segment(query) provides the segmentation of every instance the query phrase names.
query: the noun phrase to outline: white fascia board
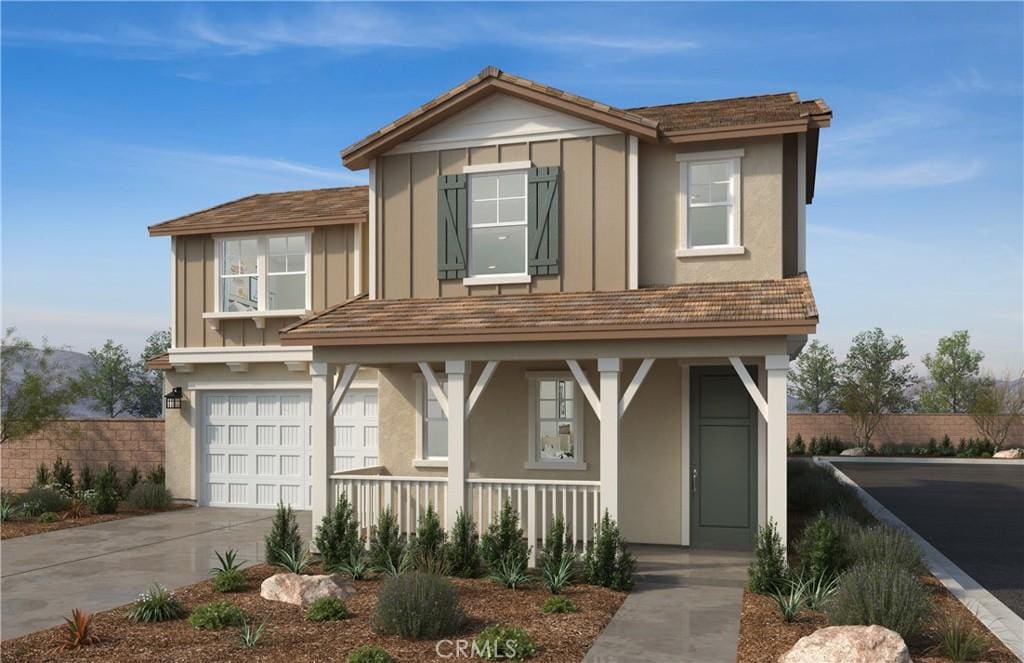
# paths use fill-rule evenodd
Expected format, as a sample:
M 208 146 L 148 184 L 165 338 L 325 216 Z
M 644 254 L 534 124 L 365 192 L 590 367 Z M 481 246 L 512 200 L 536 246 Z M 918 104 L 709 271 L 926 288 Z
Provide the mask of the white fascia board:
M 172 365 L 183 364 L 249 363 L 304 362 L 312 362 L 313 346 L 240 346 L 238 347 L 209 347 L 179 348 L 169 350 L 169 360 Z

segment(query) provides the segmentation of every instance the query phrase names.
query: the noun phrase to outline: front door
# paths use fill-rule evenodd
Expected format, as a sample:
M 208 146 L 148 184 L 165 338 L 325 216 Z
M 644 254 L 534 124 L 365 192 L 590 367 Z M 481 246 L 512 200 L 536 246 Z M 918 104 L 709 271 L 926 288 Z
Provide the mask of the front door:
M 694 545 L 709 547 L 751 548 L 756 533 L 757 521 L 756 487 L 757 483 L 757 418 L 756 407 L 732 366 L 691 367 L 691 540 Z M 748 367 L 748 373 L 757 376 L 756 367 Z

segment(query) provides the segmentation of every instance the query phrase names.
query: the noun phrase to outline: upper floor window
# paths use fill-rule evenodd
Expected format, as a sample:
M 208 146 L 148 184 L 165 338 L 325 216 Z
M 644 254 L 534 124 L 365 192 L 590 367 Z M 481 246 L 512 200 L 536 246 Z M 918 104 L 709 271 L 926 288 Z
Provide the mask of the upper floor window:
M 676 155 L 680 165 L 680 244 L 677 256 L 738 254 L 743 252 L 741 237 L 741 173 L 740 164 L 744 150 L 730 150 L 718 152 Z
M 219 239 L 218 258 L 219 267 L 218 312 L 304 311 L 310 309 L 309 255 L 309 236 L 304 234 Z
M 526 275 L 527 245 L 527 174 L 524 169 L 510 172 L 479 173 L 470 175 L 469 184 L 470 205 L 469 226 L 469 277 Z

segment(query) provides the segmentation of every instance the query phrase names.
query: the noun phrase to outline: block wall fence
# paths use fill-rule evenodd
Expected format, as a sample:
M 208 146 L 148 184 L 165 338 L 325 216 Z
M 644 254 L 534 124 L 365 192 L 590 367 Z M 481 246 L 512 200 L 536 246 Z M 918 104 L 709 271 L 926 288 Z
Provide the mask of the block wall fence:
M 961 438 L 967 439 L 984 437 L 968 414 L 923 414 L 890 414 L 884 417 L 872 440 L 874 447 L 887 442 L 926 445 L 931 437 L 939 441 L 948 434 L 955 446 Z M 842 414 L 824 414 L 788 413 L 787 437 L 792 441 L 799 433 L 807 444 L 813 436 L 819 438 L 826 436 L 838 437 L 849 444 L 854 437 L 849 417 Z M 1004 447 L 1017 447 L 1024 443 L 1024 426 L 1018 426 L 1011 432 Z

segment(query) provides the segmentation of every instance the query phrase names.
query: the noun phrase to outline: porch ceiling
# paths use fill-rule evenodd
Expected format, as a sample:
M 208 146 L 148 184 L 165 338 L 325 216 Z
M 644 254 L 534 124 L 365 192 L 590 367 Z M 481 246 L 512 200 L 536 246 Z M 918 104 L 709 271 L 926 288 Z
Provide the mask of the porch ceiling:
M 483 343 L 533 341 L 582 341 L 773 336 L 813 334 L 819 318 L 808 277 L 803 275 L 775 280 L 693 284 L 616 291 L 458 297 L 435 299 L 371 300 L 359 297 L 283 329 L 283 345 L 351 346 Z

